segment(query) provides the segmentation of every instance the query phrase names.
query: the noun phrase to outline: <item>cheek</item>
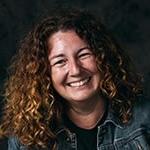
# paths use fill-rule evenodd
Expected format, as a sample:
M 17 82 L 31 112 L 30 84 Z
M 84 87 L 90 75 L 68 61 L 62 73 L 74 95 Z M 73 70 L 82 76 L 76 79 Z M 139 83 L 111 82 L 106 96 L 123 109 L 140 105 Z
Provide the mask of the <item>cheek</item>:
M 90 60 L 85 63 L 84 64 L 84 68 L 87 68 L 90 72 L 97 73 L 98 73 L 98 70 L 96 62 L 94 58 Z
M 52 82 L 54 85 L 59 83 L 60 81 L 60 77 L 58 73 L 52 73 L 51 78 L 52 76 Z
M 63 84 L 65 76 L 62 70 L 60 69 L 56 69 L 58 70 L 51 70 L 51 77 L 54 88 L 59 88 L 57 87 L 61 86 L 61 84 Z

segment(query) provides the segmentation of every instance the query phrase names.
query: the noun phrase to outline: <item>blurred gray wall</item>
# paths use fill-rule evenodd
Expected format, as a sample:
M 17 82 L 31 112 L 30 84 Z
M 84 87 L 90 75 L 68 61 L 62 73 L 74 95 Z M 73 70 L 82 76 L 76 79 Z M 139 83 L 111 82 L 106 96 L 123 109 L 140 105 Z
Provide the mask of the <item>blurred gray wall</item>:
M 147 91 L 148 96 L 149 94 L 148 90 L 150 82 L 150 60 L 149 62 L 150 56 L 150 18 L 150 0 L 140 0 L 76 0 L 72 1 L 68 0 L 14 0 L 11 1 L 9 0 L 1 0 L 0 3 L 0 81 L 3 82 L 3 80 L 6 76 L 6 69 L 10 62 L 11 57 L 16 51 L 19 44 L 19 40 L 22 39 L 31 28 L 39 19 L 40 17 L 45 15 L 48 11 L 50 9 L 56 6 L 74 6 L 82 8 L 86 8 L 92 11 L 103 19 L 103 21 L 107 26 L 114 34 L 116 38 L 123 46 L 126 49 L 133 60 L 136 66 L 138 71 L 144 75 L 145 79 L 145 87 Z

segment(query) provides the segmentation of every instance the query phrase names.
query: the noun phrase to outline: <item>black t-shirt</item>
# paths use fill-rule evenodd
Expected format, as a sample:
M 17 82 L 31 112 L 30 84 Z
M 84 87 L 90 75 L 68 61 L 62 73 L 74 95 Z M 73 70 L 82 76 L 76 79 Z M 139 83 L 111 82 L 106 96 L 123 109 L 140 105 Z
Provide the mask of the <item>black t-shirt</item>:
M 76 133 L 77 139 L 77 150 L 96 150 L 97 140 L 97 126 L 92 129 L 84 129 L 77 126 L 66 116 L 65 119 L 65 125 L 71 132 Z
M 77 126 L 70 120 L 66 114 L 63 116 L 65 125 L 70 131 L 76 134 L 77 138 L 77 150 L 96 150 L 97 148 L 97 134 L 98 126 L 104 122 L 107 116 L 108 110 L 108 104 L 106 100 L 105 106 L 106 110 L 101 119 L 96 126 L 92 129 L 84 129 Z

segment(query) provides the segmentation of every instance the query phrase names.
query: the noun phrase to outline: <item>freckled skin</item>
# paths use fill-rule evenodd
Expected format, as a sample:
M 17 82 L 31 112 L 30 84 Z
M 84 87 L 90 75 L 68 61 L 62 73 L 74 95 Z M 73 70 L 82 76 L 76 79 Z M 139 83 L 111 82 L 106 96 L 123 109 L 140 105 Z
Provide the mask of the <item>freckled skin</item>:
M 49 50 L 50 52 L 49 57 L 51 72 L 51 76 L 53 85 L 56 91 L 69 102 L 72 103 L 76 103 L 86 101 L 84 102 L 94 100 L 98 97 L 99 93 L 99 88 L 100 76 L 98 70 L 96 66 L 96 62 L 95 57 L 92 52 L 88 47 L 87 43 L 86 43 L 73 31 L 69 31 L 61 32 L 63 31 L 59 31 L 55 33 L 48 39 L 48 44 Z M 70 83 L 79 83 L 79 81 L 88 82 L 81 86 L 71 86 L 72 84 Z

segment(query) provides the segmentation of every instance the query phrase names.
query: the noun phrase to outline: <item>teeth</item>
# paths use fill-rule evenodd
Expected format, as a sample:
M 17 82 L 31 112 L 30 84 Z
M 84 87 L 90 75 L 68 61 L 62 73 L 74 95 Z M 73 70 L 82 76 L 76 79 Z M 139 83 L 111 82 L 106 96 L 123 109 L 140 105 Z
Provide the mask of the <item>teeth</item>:
M 88 79 L 85 79 L 81 81 L 77 82 L 70 83 L 70 86 L 74 87 L 78 87 L 82 86 L 88 82 L 89 81 L 89 77 Z

